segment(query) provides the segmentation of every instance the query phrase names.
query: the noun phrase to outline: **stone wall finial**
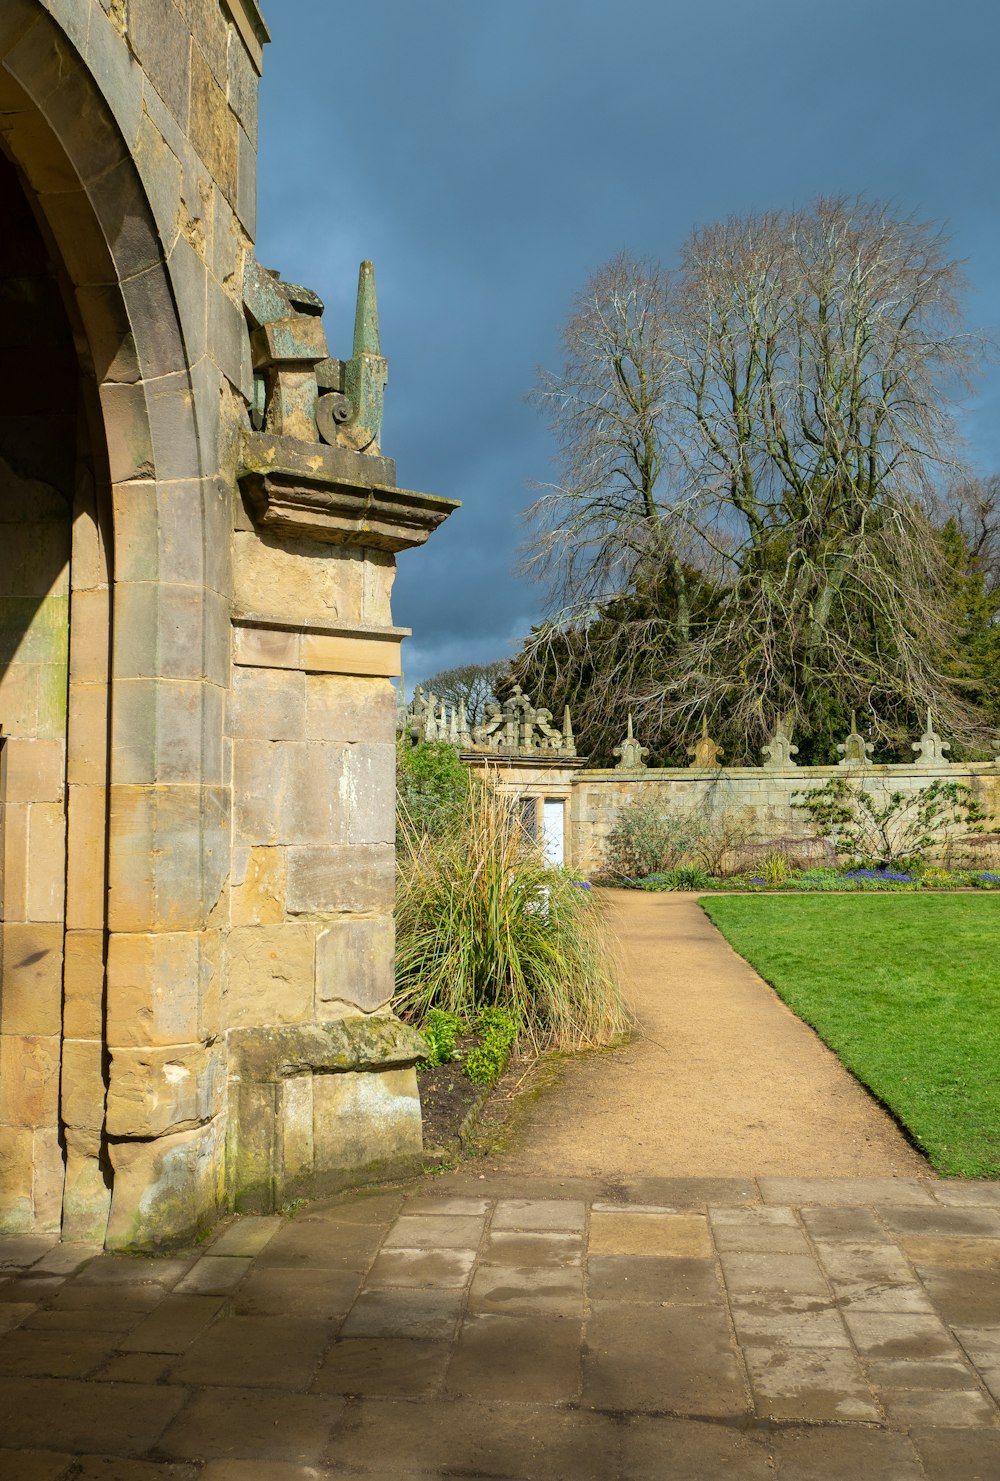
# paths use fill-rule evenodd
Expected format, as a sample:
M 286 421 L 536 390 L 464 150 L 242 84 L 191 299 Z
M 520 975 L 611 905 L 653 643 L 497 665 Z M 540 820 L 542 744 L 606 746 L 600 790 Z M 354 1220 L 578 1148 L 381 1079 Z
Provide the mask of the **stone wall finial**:
M 798 765 L 791 758 L 798 753 L 798 747 L 791 743 L 791 728 L 786 716 L 779 716 L 771 740 L 762 749 L 762 754 L 768 758 L 763 764 L 764 769 L 785 769 Z
M 552 712 L 543 707 L 535 707 L 518 685 L 514 685 L 502 704 L 492 701 L 486 704 L 484 720 L 470 729 L 464 700 L 451 707 L 432 694 L 425 694 L 418 684 L 409 706 L 404 706 L 397 718 L 397 730 L 410 735 L 412 741 L 443 740 L 466 751 L 474 750 L 493 755 L 545 759 L 576 758 L 576 749 L 568 705 L 564 710 L 563 729 L 554 726 Z
M 694 747 L 687 748 L 687 754 L 693 758 L 691 766 L 696 769 L 709 769 L 720 767 L 722 763 L 720 759 L 724 754 L 724 749 L 716 744 L 708 735 L 707 716 L 703 715 L 701 734 Z
M 567 756 L 576 756 L 575 737 L 573 732 L 569 705 L 567 703 L 564 707 L 563 728 L 563 751 Z
M 837 750 L 841 753 L 842 759 L 837 763 L 840 768 L 856 765 L 866 765 L 874 751 L 873 743 L 866 741 L 863 735 L 857 730 L 856 719 L 856 712 L 852 710 L 851 730 L 843 743 L 837 744 Z
M 625 771 L 637 771 L 646 769 L 645 757 L 649 754 L 649 748 L 644 746 L 634 737 L 632 716 L 629 712 L 627 726 L 627 734 L 625 740 L 613 749 L 613 754 L 620 758 L 615 769 Z
M 934 730 L 931 711 L 928 707 L 926 721 L 926 729 L 918 742 L 911 743 L 911 749 L 918 754 L 914 766 L 931 768 L 949 764 L 949 759 L 942 752 L 951 748 L 950 743 L 946 741 Z
M 344 391 L 352 406 L 353 415 L 339 427 L 340 437 L 359 452 L 380 454 L 385 390 L 388 378 L 388 365 L 381 352 L 373 263 L 367 260 L 360 263 L 352 358 L 344 366 Z

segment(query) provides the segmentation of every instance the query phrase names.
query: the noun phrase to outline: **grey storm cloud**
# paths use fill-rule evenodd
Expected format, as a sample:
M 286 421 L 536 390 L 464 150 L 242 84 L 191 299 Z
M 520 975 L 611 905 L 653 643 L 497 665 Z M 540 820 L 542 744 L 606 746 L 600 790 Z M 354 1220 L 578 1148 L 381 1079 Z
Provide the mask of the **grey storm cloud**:
M 258 249 L 261 260 L 322 293 L 332 354 L 349 345 L 358 261 L 375 261 L 384 352 L 390 363 L 384 442 L 404 485 L 464 501 L 426 548 L 401 556 L 393 610 L 415 634 L 404 647 L 408 683 L 444 666 L 504 656 L 544 610 L 544 593 L 516 573 L 517 550 L 527 534 L 519 516 L 553 468 L 548 432 L 526 400 L 538 365 L 558 365 L 560 328 L 573 298 L 594 270 L 620 250 L 670 263 L 692 228 L 731 215 L 805 204 L 820 193 L 864 194 L 942 224 L 969 276 L 968 323 L 996 334 L 1000 325 L 997 171 L 1000 131 L 995 82 L 1000 14 L 993 0 L 852 0 L 690 0 L 682 5 L 643 0 L 374 0 L 352 7 L 321 0 L 270 0 L 260 130 Z M 968 460 L 981 473 L 1000 470 L 1000 369 L 992 366 L 962 412 Z

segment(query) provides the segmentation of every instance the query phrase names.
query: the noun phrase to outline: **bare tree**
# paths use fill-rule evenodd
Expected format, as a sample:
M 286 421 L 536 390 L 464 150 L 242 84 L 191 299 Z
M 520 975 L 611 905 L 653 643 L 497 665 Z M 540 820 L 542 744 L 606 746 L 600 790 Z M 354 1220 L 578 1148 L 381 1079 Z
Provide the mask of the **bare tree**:
M 671 357 L 669 346 L 668 278 L 659 267 L 620 255 L 593 277 L 576 301 L 563 333 L 565 362 L 561 373 L 541 372 L 534 398 L 547 414 L 559 446 L 559 480 L 547 486 L 528 514 L 537 531 L 525 569 L 544 574 L 554 598 L 571 618 L 640 581 L 643 572 L 665 563 L 673 575 L 677 592 L 677 623 L 686 636 L 688 612 L 684 551 L 690 537 L 677 503 L 663 500 L 661 490 Z
M 425 693 L 432 692 L 451 707 L 456 707 L 463 701 L 469 726 L 481 723 L 486 717 L 486 705 L 497 698 L 497 682 L 508 666 L 504 661 L 495 661 L 487 664 L 470 664 L 458 666 L 438 673 L 425 680 L 422 686 Z
M 596 276 L 568 322 L 566 370 L 539 387 L 560 447 L 562 479 L 533 509 L 542 522 L 540 560 L 563 544 L 563 600 L 591 601 L 601 591 L 605 617 L 616 581 L 619 607 L 651 568 L 681 572 L 669 660 L 645 666 L 646 683 L 626 700 L 637 716 L 682 738 L 706 715 L 756 746 L 780 713 L 807 727 L 821 691 L 861 711 L 884 737 L 897 738 L 913 713 L 929 704 L 950 731 L 966 738 L 977 732 L 977 716 L 948 680 L 948 574 L 934 530 L 940 478 L 955 467 L 951 403 L 971 373 L 976 343 L 962 331 L 959 297 L 963 277 L 936 229 L 865 201 L 820 200 L 809 210 L 738 219 L 694 232 L 673 275 L 620 259 Z M 691 611 L 692 572 L 714 593 L 696 619 Z M 592 652 L 599 706 L 613 681 Z
M 988 591 L 1000 590 L 1000 473 L 983 478 L 970 476 L 958 481 L 951 490 L 950 501 L 954 508 L 959 526 L 966 541 L 970 559 L 976 569 L 983 574 Z

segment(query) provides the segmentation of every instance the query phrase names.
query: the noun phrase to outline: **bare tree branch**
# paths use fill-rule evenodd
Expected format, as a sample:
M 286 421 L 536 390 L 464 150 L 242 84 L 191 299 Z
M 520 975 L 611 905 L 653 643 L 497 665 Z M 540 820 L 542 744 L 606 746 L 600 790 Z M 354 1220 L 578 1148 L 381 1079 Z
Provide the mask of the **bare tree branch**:
M 559 376 L 543 373 L 536 394 L 558 441 L 560 477 L 530 510 L 538 534 L 528 566 L 549 572 L 561 614 L 531 640 L 536 660 L 563 670 L 584 662 L 589 681 L 576 706 L 596 716 L 628 708 L 676 747 L 705 714 L 754 750 L 780 713 L 807 728 L 825 690 L 838 707 L 864 711 L 875 733 L 897 741 L 914 712 L 931 705 L 940 723 L 966 742 L 982 734 L 982 721 L 949 677 L 950 572 L 937 534 L 941 477 L 958 469 L 952 405 L 974 370 L 976 343 L 963 329 L 959 301 L 964 278 L 935 228 L 870 202 L 821 198 L 810 210 L 736 219 L 694 232 L 674 274 L 621 256 L 594 276 L 575 306 L 564 333 L 566 362 Z M 965 497 L 966 535 L 997 568 L 1000 492 Z

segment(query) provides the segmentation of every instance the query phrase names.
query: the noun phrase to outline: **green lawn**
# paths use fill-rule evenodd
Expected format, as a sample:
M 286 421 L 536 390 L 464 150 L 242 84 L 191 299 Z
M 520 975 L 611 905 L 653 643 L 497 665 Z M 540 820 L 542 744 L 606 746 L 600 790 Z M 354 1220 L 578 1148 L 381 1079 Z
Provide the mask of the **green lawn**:
M 971 895 L 767 896 L 709 896 L 702 907 L 734 947 L 776 990 L 793 1011 L 814 1028 L 848 1068 L 894 1112 L 939 1173 L 1000 1178 L 1000 897 Z

